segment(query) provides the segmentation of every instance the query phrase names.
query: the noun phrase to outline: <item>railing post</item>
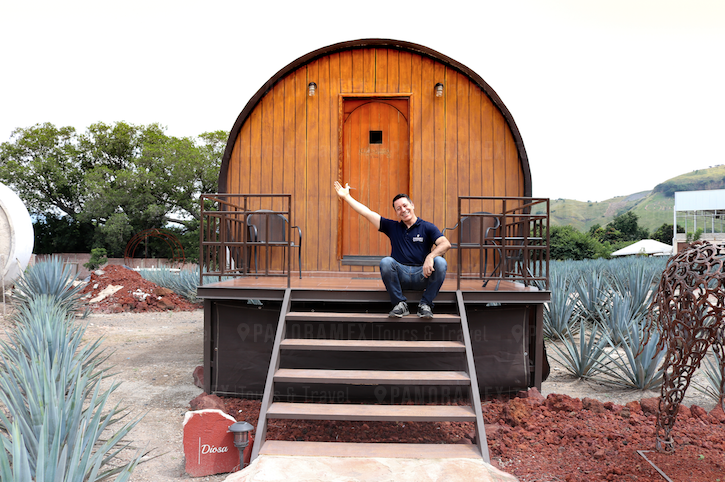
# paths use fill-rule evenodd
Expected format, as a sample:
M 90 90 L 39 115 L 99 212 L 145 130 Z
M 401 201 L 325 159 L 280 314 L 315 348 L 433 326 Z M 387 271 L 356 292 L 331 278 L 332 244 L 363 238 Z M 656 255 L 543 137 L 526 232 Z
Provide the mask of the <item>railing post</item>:
M 461 220 L 461 203 L 462 199 L 459 195 L 458 200 L 458 217 L 457 221 L 458 229 L 458 238 L 457 261 L 457 290 L 460 290 L 461 277 L 462 269 L 462 237 L 461 233 L 462 229 Z

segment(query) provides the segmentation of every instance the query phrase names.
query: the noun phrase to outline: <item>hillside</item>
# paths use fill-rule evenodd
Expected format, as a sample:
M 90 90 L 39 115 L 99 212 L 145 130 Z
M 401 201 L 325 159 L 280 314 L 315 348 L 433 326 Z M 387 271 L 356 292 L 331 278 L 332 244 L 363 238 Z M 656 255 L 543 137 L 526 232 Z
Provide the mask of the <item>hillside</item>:
M 633 211 L 639 218 L 639 225 L 652 232 L 664 223 L 672 224 L 673 220 L 674 196 L 674 191 L 685 191 L 719 189 L 725 189 L 725 164 L 706 169 L 702 169 L 678 176 L 655 186 L 651 191 L 644 191 L 599 202 L 584 202 L 567 199 L 561 199 L 551 200 L 551 223 L 555 226 L 571 225 L 581 231 L 586 231 L 592 226 L 596 224 L 603 226 L 610 222 L 613 218 L 626 212 Z

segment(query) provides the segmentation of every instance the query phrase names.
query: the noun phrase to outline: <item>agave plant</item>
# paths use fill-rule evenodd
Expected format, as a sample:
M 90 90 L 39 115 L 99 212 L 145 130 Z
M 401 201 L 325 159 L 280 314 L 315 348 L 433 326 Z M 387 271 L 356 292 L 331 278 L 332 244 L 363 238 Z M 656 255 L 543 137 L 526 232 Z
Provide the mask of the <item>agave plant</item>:
M 597 318 L 607 330 L 611 340 L 615 345 L 619 345 L 622 341 L 623 333 L 629 329 L 633 321 L 642 319 L 643 313 L 638 314 L 631 296 L 628 292 L 623 293 L 615 292 L 604 305 L 596 307 Z
M 581 317 L 579 323 L 578 336 L 574 336 L 573 329 L 559 337 L 563 348 L 556 344 L 549 345 L 553 350 L 552 355 L 569 373 L 578 378 L 591 378 L 598 372 L 601 366 L 601 362 L 606 355 L 605 351 L 611 344 L 608 334 L 595 323 L 589 323 Z
M 15 302 L 20 306 L 28 303 L 37 296 L 46 295 L 55 298 L 60 306 L 70 313 L 77 313 L 81 307 L 79 298 L 82 285 L 73 285 L 76 278 L 71 271 L 71 267 L 58 256 L 54 256 L 50 259 L 36 264 L 28 268 L 20 279 L 16 280 L 16 289 L 13 296 Z
M 99 384 L 90 384 L 87 376 L 75 377 L 67 393 L 63 393 L 65 383 L 63 369 L 58 367 L 47 373 L 45 364 L 34 361 L 21 367 L 28 380 L 18 380 L 13 377 L 3 376 L 0 385 L 3 393 L 2 400 L 11 416 L 12 420 L 0 413 L 0 421 L 6 430 L 12 434 L 10 439 L 4 438 L 2 443 L 11 455 L 10 466 L 26 467 L 22 473 L 28 473 L 31 477 L 8 477 L 0 459 L 0 478 L 4 481 L 37 480 L 70 481 L 101 480 L 115 474 L 123 474 L 117 481 L 126 479 L 140 459 L 141 454 L 131 457 L 131 461 L 121 467 L 108 463 L 129 445 L 122 440 L 140 420 L 130 421 L 114 431 L 107 439 L 100 438 L 103 432 L 119 421 L 118 414 L 123 415 L 117 406 L 105 410 L 108 398 L 117 385 L 101 393 Z M 21 389 L 12 390 L 11 383 L 25 383 L 31 393 L 23 394 Z M 58 377 L 59 381 L 54 383 L 50 376 Z M 90 385 L 95 385 L 94 390 L 89 391 Z M 24 401 L 22 395 L 28 395 Z
M 6 362 L 4 366 L 15 373 L 16 379 L 23 379 L 22 374 L 15 372 L 27 360 L 40 359 L 47 356 L 53 365 L 68 367 L 69 371 L 79 370 L 82 374 L 87 374 L 91 380 L 96 380 L 102 372 L 94 368 L 107 360 L 110 355 L 100 349 L 102 338 L 82 346 L 85 327 L 74 323 L 74 315 L 67 313 L 54 297 L 42 295 L 19 307 L 14 317 L 16 324 L 14 331 L 9 334 L 8 341 L 0 341 L 0 353 Z
M 606 376 L 602 381 L 627 388 L 646 390 L 653 389 L 661 385 L 664 374 L 662 363 L 666 354 L 666 350 L 658 348 L 659 332 L 654 330 L 647 340 L 646 326 L 641 317 L 635 317 L 625 329 L 620 331 L 620 343 L 616 344 L 610 340 L 611 350 L 607 351 L 605 358 L 599 365 L 599 371 Z
M 100 348 L 100 340 L 83 345 L 82 340 L 86 328 L 74 325 L 74 300 L 65 296 L 67 291 L 39 295 L 24 299 L 15 318 L 16 326 L 8 340 L 0 342 L 0 403 L 6 409 L 0 416 L 0 479 L 4 481 L 46 480 L 59 481 L 96 481 L 118 474 L 117 481 L 126 480 L 142 455 L 138 453 L 124 465 L 114 464 L 114 458 L 129 445 L 122 440 L 140 419 L 130 421 L 117 428 L 116 424 L 125 416 L 119 407 L 106 407 L 110 395 L 119 385 L 113 384 L 106 391 L 101 391 L 102 370 L 97 366 L 107 358 Z M 25 294 L 32 293 L 26 286 Z
M 199 282 L 199 271 L 197 267 L 196 269 L 185 269 L 178 272 L 173 272 L 168 269 L 143 269 L 139 270 L 139 274 L 144 278 L 158 285 L 169 289 L 193 302 L 197 301 L 196 293 Z
M 659 265 L 655 263 L 651 263 L 648 258 L 640 259 L 629 259 L 615 260 L 609 271 L 610 275 L 612 288 L 621 295 L 628 295 L 631 304 L 632 312 L 637 315 L 642 315 L 647 312 L 653 293 L 662 270 L 657 268 Z
M 577 293 L 580 307 L 582 311 L 582 315 L 593 321 L 601 321 L 600 313 L 602 308 L 608 303 L 610 296 L 611 289 L 606 276 L 602 269 L 587 269 L 582 271 L 580 275 L 572 284 Z
M 704 357 L 702 367 L 703 374 L 707 383 L 705 386 L 695 381 L 693 383 L 696 389 L 716 402 L 722 404 L 725 402 L 725 391 L 723 385 L 723 377 L 720 368 L 722 363 L 722 359 L 716 350 L 713 349 L 714 356 L 714 360 L 709 357 Z
M 572 295 L 569 290 L 569 273 L 565 270 L 556 270 L 551 273 L 550 279 L 551 293 L 551 301 L 544 306 L 544 335 L 550 338 L 555 338 L 563 336 L 570 331 L 571 327 L 575 320 L 575 316 L 577 309 L 577 303 L 576 296 Z

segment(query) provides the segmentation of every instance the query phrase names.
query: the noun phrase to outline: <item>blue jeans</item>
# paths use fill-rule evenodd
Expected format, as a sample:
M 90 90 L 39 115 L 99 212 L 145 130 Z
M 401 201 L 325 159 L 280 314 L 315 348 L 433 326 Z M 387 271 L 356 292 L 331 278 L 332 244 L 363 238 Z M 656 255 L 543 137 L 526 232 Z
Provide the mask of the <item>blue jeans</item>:
M 434 272 L 427 278 L 423 277 L 423 266 L 409 266 L 401 264 L 391 257 L 384 257 L 380 263 L 380 270 L 382 279 L 393 305 L 397 305 L 400 301 L 408 301 L 401 291 L 406 290 L 424 291 L 421 300 L 421 304 L 426 304 L 433 307 L 433 300 L 437 295 L 445 279 L 447 270 L 447 261 L 441 257 L 434 257 Z

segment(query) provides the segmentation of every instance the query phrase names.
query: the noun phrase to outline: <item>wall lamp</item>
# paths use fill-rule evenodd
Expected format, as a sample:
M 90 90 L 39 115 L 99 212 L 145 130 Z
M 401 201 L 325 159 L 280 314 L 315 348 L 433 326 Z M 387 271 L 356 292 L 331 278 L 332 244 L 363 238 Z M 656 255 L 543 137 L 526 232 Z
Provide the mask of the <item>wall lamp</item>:
M 443 84 L 439 82 L 440 83 L 436 83 L 434 88 L 436 97 L 441 97 L 443 96 L 444 86 Z
M 315 82 L 311 82 L 308 84 L 308 88 L 309 96 L 315 96 L 317 88 L 317 84 Z

